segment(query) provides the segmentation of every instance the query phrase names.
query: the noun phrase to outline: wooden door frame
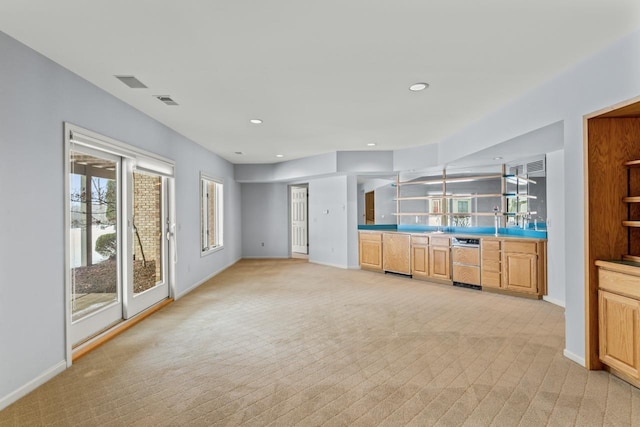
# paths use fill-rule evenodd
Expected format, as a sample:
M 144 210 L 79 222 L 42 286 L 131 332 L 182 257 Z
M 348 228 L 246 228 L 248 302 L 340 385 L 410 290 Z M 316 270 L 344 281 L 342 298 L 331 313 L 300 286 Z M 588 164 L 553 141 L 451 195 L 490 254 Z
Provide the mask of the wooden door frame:
M 583 116 L 583 161 L 584 209 L 584 238 L 585 240 L 583 258 L 584 256 L 584 270 L 585 278 L 584 282 L 585 302 L 585 365 L 588 370 L 602 370 L 604 366 L 599 358 L 598 289 L 597 277 L 591 277 L 590 252 L 590 235 L 589 231 L 590 225 L 589 206 L 590 202 L 589 197 L 589 131 L 588 126 L 589 120 L 628 106 L 640 102 L 640 96 L 638 96 L 596 111 Z
M 368 195 L 371 194 L 373 195 L 373 209 L 374 213 L 373 218 L 373 224 L 375 224 L 375 189 L 368 192 L 365 192 L 365 204 L 364 208 L 365 212 L 365 222 L 364 220 L 365 225 L 366 225 L 370 224 L 368 223 L 369 217 L 368 218 L 369 205 L 367 199 L 368 201 Z

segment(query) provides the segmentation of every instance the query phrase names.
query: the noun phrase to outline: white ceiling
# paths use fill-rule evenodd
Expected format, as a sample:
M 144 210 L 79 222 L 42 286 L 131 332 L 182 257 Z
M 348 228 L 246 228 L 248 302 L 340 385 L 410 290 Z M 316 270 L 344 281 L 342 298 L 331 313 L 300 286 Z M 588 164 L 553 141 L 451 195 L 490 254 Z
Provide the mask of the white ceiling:
M 293 0 L 1 0 L 0 5 L 0 29 L 11 36 L 233 163 L 270 163 L 339 150 L 368 150 L 367 143 L 377 143 L 373 149 L 387 150 L 435 143 L 636 29 L 640 27 L 640 0 Z M 113 75 L 136 75 L 149 89 L 129 89 Z M 422 80 L 432 85 L 425 92 L 409 92 L 408 85 Z M 171 95 L 180 106 L 166 106 L 151 95 Z M 248 123 L 251 117 L 265 120 L 260 126 Z

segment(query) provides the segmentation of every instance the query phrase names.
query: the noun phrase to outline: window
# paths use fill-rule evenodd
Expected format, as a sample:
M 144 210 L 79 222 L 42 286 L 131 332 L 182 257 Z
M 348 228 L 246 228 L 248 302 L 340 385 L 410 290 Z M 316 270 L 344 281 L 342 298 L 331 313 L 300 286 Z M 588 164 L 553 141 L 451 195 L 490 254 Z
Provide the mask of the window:
M 201 175 L 201 252 L 203 255 L 223 247 L 223 185 L 220 181 L 202 174 Z

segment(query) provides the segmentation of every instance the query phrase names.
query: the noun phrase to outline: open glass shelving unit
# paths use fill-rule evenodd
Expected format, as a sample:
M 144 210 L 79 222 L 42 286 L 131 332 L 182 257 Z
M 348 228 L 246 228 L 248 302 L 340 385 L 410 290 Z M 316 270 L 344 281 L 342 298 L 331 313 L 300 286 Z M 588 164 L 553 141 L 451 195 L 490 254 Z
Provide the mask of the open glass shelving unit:
M 496 165 L 470 169 L 446 169 L 439 171 L 412 172 L 398 175 L 396 183 L 396 214 L 398 218 L 398 224 L 443 227 L 492 227 L 497 213 L 501 227 L 519 224 L 537 213 L 529 210 L 529 200 L 536 198 L 529 193 L 529 187 L 537 182 L 519 173 L 517 169 L 507 171 L 508 165 Z

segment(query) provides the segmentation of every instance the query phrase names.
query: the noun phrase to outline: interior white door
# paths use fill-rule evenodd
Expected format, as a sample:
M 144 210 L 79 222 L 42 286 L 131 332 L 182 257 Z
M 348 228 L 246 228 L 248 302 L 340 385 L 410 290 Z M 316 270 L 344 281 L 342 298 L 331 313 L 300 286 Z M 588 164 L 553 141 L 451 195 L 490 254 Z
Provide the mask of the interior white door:
M 129 170 L 127 174 L 127 231 L 124 242 L 126 250 L 125 267 L 126 274 L 124 298 L 124 318 L 128 319 L 169 296 L 168 253 L 169 220 L 168 197 L 168 178 L 156 173 L 146 170 L 136 170 L 127 160 L 126 165 Z
M 307 216 L 308 209 L 307 205 L 308 199 L 308 191 L 307 187 L 301 187 L 291 186 L 291 225 L 292 247 L 292 252 L 304 254 L 308 254 L 308 214 Z

